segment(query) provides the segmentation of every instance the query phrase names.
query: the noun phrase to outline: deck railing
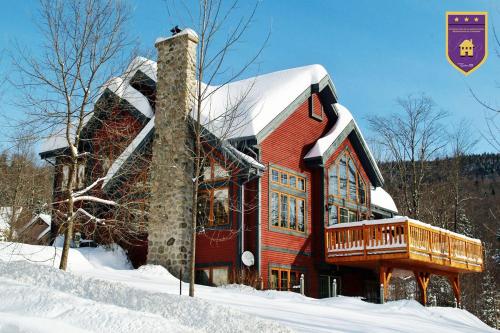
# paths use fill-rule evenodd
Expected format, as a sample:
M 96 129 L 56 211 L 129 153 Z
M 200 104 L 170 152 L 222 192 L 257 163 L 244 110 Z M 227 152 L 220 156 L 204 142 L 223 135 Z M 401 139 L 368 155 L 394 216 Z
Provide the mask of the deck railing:
M 377 259 L 406 258 L 430 262 L 447 266 L 452 266 L 468 270 L 482 270 L 483 260 L 483 249 L 480 241 L 469 237 L 407 218 L 391 218 L 393 219 L 363 221 L 336 225 L 326 228 L 325 241 L 327 257 L 332 261 L 348 261 L 350 256 L 355 261 L 363 261 Z

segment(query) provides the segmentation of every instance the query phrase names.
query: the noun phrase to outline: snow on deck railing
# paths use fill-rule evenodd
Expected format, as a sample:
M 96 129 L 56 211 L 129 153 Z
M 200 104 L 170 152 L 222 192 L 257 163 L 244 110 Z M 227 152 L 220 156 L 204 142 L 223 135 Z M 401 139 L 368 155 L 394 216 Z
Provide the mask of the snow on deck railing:
M 397 217 L 388 219 L 374 220 L 368 220 L 348 223 L 344 223 L 326 227 L 326 250 L 330 257 L 360 256 L 365 258 L 376 254 L 411 253 L 422 256 L 428 256 L 443 259 L 461 261 L 467 264 L 482 265 L 482 246 L 480 240 L 472 238 L 405 217 Z

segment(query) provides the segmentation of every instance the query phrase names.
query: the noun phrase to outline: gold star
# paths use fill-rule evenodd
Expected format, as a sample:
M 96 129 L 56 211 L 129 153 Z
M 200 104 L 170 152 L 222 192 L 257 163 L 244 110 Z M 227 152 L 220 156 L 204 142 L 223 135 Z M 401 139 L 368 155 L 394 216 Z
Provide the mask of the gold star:
M 466 21 L 464 22 L 468 22 L 469 20 L 469 18 L 467 16 L 464 20 Z
M 480 21 L 479 20 L 478 17 L 475 17 L 474 20 L 476 22 Z
M 457 22 L 459 21 L 459 18 L 457 17 L 455 17 L 454 21 Z

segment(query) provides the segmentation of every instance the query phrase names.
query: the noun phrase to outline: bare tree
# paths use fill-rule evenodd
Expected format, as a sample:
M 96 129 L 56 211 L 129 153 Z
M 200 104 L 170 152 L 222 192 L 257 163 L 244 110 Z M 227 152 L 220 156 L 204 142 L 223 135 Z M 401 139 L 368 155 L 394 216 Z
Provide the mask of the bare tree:
M 464 215 L 465 214 L 463 205 L 468 200 L 472 199 L 472 197 L 465 194 L 463 187 L 463 157 L 470 153 L 474 146 L 477 144 L 478 140 L 471 131 L 465 120 L 461 120 L 453 129 L 450 135 L 451 156 L 450 179 L 451 191 L 453 198 L 453 231 L 467 234 L 467 235 L 472 237 L 470 227 L 465 226 L 467 219 Z
M 2 158 L 0 162 L 0 204 L 4 207 L 4 211 L 8 216 L 8 223 L 10 227 L 4 234 L 4 238 L 10 241 L 22 239 L 20 232 L 27 221 L 31 220 L 32 214 L 37 212 L 50 201 L 50 193 L 51 167 L 41 166 L 37 163 L 33 150 L 33 143 L 30 139 L 29 135 L 22 133 L 13 138 L 13 145 L 2 153 Z
M 500 108 L 488 102 L 484 99 L 480 97 L 476 94 L 472 88 L 469 88 L 469 91 L 478 104 L 482 106 L 485 110 L 485 120 L 487 131 L 482 133 L 482 137 L 498 152 L 500 152 L 500 125 L 499 121 L 500 113 Z M 493 34 L 495 43 L 496 51 L 496 56 L 500 59 L 500 40 L 496 31 L 495 27 L 493 27 Z
M 32 126 L 32 133 L 42 134 L 51 129 L 59 128 L 59 134 L 68 149 L 63 161 L 68 167 L 67 181 L 60 201 L 57 203 L 64 221 L 64 242 L 59 269 L 67 269 L 69 248 L 73 234 L 74 220 L 77 215 L 76 203 L 89 202 L 113 206 L 117 203 L 87 194 L 104 180 L 100 178 L 82 190 L 76 190 L 78 166 L 85 162 L 86 155 L 82 149 L 82 131 L 93 110 L 93 103 L 99 94 L 104 83 L 119 66 L 118 62 L 133 44 L 125 32 L 125 25 L 129 19 L 129 9 L 123 2 L 110 0 L 77 0 L 63 1 L 40 0 L 39 27 L 42 34 L 41 56 L 35 57 L 27 50 L 18 46 L 12 61 L 18 74 L 10 80 L 22 93 L 22 106 L 27 109 L 28 120 L 22 123 L 23 127 Z
M 445 139 L 445 132 L 440 122 L 447 114 L 442 111 L 436 110 L 435 105 L 430 97 L 423 95 L 415 96 L 411 95 L 405 98 L 399 98 L 397 102 L 402 112 L 393 114 L 389 117 L 373 116 L 368 118 L 371 129 L 377 134 L 376 139 L 380 145 L 384 147 L 397 171 L 398 183 L 401 188 L 401 194 L 405 212 L 412 217 L 418 219 L 420 215 L 420 204 L 422 193 L 422 189 L 427 173 L 427 162 L 433 158 L 448 143 Z
M 269 37 L 269 33 L 260 48 L 237 68 L 227 68 L 226 61 L 231 52 L 237 48 L 251 25 L 259 2 L 254 3 L 246 13 L 240 14 L 241 2 L 237 0 L 226 2 L 219 0 L 199 0 L 193 9 L 183 4 L 186 15 L 190 20 L 189 24 L 195 29 L 199 37 L 196 76 L 197 82 L 195 91 L 192 97 L 194 102 L 194 111 L 192 115 L 193 145 L 187 148 L 191 153 L 194 168 L 191 224 L 193 230 L 191 243 L 190 282 L 189 295 L 194 297 L 195 270 L 196 236 L 203 228 L 203 217 L 199 210 L 203 208 L 205 198 L 199 196 L 203 183 L 203 174 L 208 162 L 220 147 L 227 144 L 227 139 L 233 134 L 247 124 L 248 120 L 243 116 L 247 110 L 242 105 L 254 85 L 250 83 L 238 96 L 228 96 L 224 110 L 219 110 L 215 113 L 207 111 L 210 98 L 229 84 L 244 75 L 253 64 L 261 53 Z M 223 168 L 229 171 L 232 167 L 227 161 Z M 216 135 L 216 140 L 211 140 L 208 136 L 210 132 Z M 241 211 L 242 208 L 230 207 L 231 211 Z M 169 11 L 177 9 L 173 3 L 169 7 Z M 214 237 L 213 241 L 220 241 L 222 237 Z M 225 237 L 235 237 L 231 234 Z

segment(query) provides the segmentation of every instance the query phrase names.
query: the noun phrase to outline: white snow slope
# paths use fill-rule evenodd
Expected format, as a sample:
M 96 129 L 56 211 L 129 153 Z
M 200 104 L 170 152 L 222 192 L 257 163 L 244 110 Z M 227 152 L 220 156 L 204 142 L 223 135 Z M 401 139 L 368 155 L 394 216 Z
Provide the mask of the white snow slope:
M 196 299 L 178 295 L 180 283 L 162 267 L 149 265 L 134 270 L 130 266 L 123 251 L 117 247 L 108 250 L 103 248 L 71 249 L 69 272 L 63 272 L 51 266 L 57 266 L 58 259 L 51 259 L 61 251 L 57 248 L 0 242 L 0 332 L 211 332 L 414 332 L 495 332 L 469 313 L 460 309 L 432 307 L 424 308 L 414 301 L 397 301 L 381 305 L 366 303 L 356 298 L 342 297 L 318 300 L 287 292 L 257 291 L 249 287 L 236 285 L 217 288 L 196 286 Z M 185 283 L 182 290 L 187 291 Z

